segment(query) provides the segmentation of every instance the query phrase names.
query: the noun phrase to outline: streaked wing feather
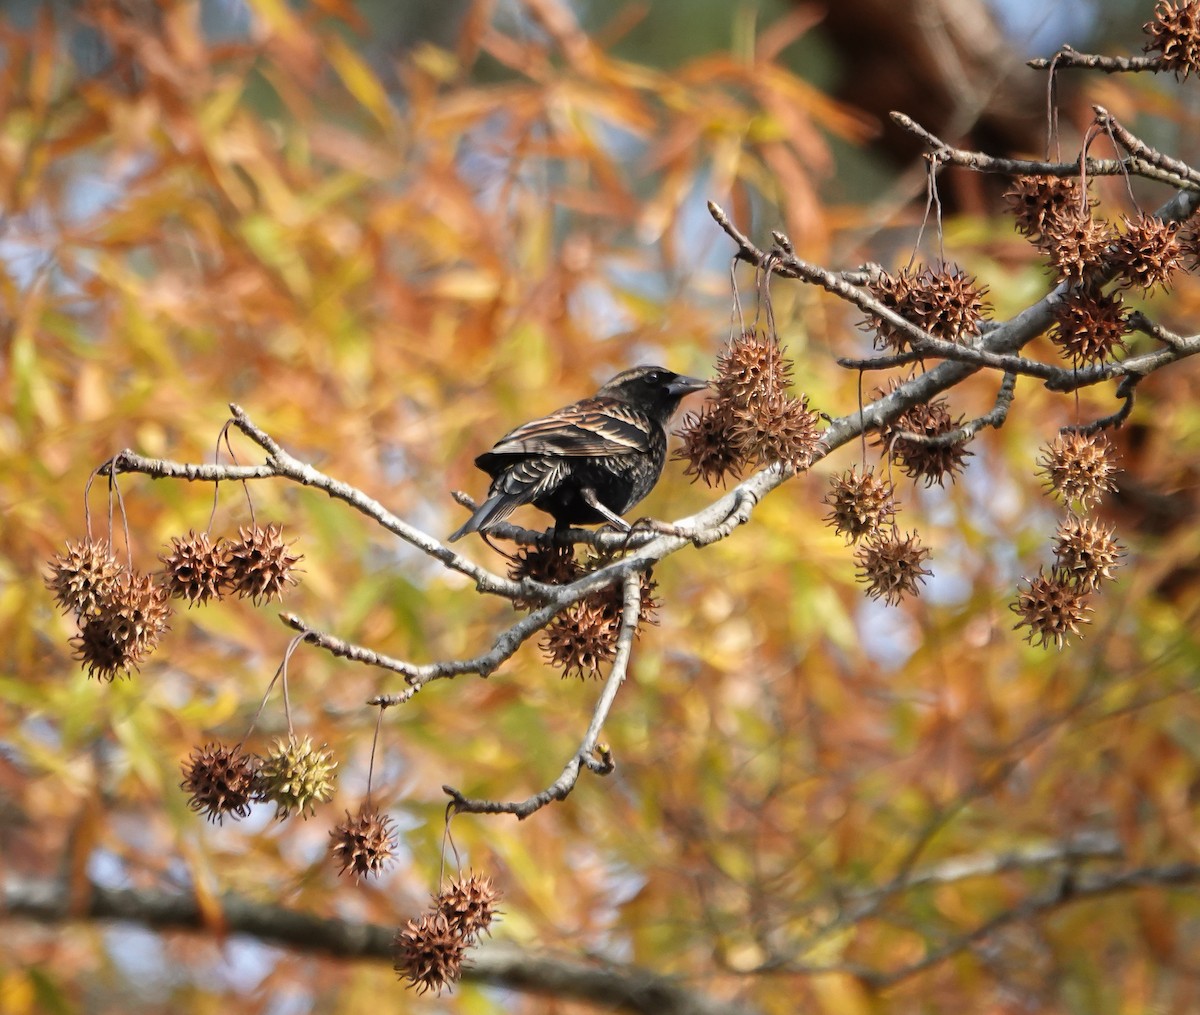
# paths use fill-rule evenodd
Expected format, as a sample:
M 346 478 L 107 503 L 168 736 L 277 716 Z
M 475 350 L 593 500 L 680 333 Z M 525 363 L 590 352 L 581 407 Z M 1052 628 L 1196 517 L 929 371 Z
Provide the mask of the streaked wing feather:
M 619 402 L 602 402 L 588 400 L 567 407 L 546 417 L 529 422 L 505 435 L 495 447 L 480 458 L 534 455 L 582 457 L 637 454 L 645 449 L 650 424 L 644 415 Z
M 492 485 L 492 493 L 503 493 L 513 498 L 515 503 L 528 503 L 560 483 L 569 470 L 565 462 L 549 458 L 541 457 L 515 461 L 496 477 Z

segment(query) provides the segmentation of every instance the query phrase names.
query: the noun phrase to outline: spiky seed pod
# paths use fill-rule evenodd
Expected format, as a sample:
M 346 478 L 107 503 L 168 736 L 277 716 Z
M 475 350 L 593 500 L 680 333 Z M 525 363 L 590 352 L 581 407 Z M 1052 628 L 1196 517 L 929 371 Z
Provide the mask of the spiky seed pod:
M 931 552 L 920 544 L 919 536 L 915 531 L 901 536 L 898 531 L 889 530 L 868 535 L 854 552 L 859 568 L 856 579 L 867 584 L 867 593 L 871 598 L 882 599 L 889 605 L 897 605 L 906 594 L 919 594 L 919 587 L 932 572 L 922 566 Z
M 166 629 L 172 612 L 165 589 L 155 583 L 151 575 L 129 572 L 121 575 L 115 588 L 92 619 L 104 625 L 113 649 L 133 666 L 139 666 L 156 647 L 161 636 Z M 92 638 L 97 637 L 97 632 L 92 631 Z M 130 664 L 123 667 L 128 672 Z M 92 627 L 90 622 L 84 628 Z
M 515 559 L 509 564 L 508 575 L 514 582 L 528 579 L 547 584 L 562 585 L 571 583 L 583 573 L 583 569 L 575 559 L 573 547 L 555 543 L 547 546 L 537 545 L 522 546 L 518 549 Z
M 1184 255 L 1179 239 L 1179 223 L 1171 222 L 1143 213 L 1136 219 L 1124 218 L 1126 228 L 1116 241 L 1114 263 L 1122 277 L 1122 284 L 1128 288 L 1139 288 L 1146 292 L 1159 285 L 1166 287 L 1175 271 L 1181 267 Z
M 87 670 L 88 678 L 94 677 L 103 682 L 113 681 L 118 675 L 128 674 L 137 664 L 138 660 L 131 654 L 130 647 L 114 638 L 106 619 L 95 616 L 82 618 L 80 634 L 72 638 L 70 642 L 74 649 L 73 655 Z
M 1055 567 L 1048 576 L 1042 567 L 1035 579 L 1025 579 L 1028 587 L 1019 590 L 1017 599 L 1009 606 L 1020 618 L 1014 628 L 1028 627 L 1027 642 L 1044 648 L 1052 644 L 1061 649 L 1069 635 L 1080 635 L 1080 624 L 1089 623 L 1088 593 L 1066 570 Z
M 221 598 L 223 584 L 226 578 L 226 547 L 223 540 L 214 545 L 206 532 L 189 531 L 185 537 L 172 537 L 169 552 L 158 558 L 165 564 L 164 585 L 171 598 L 186 600 L 189 605 L 203 605 L 213 598 Z
M 247 817 L 254 799 L 258 759 L 244 752 L 239 744 L 229 747 L 214 742 L 194 749 L 189 757 L 182 765 L 183 780 L 179 786 L 188 794 L 190 809 L 203 814 L 208 820 L 221 823 L 226 815 L 236 819 Z
M 381 815 L 374 807 L 364 804 L 353 817 L 347 810 L 345 821 L 341 822 L 330 831 L 332 841 L 330 851 L 333 858 L 339 866 L 339 875 L 351 869 L 357 879 L 373 874 L 378 875 L 394 858 L 396 841 L 393 821 L 386 815 Z
M 1101 264 L 1115 237 L 1108 224 L 1088 216 L 1077 214 L 1056 224 L 1054 228 L 1043 233 L 1036 244 L 1049 258 L 1057 270 L 1058 280 L 1074 284 L 1084 280 L 1091 271 Z
M 824 520 L 835 527 L 835 531 L 846 538 L 847 543 L 855 543 L 860 539 L 892 524 L 896 510 L 894 484 L 876 475 L 871 468 L 859 474 L 855 466 L 848 471 L 832 479 L 824 502 L 831 510 Z
M 515 581 L 532 580 L 547 584 L 558 585 L 570 584 L 584 572 L 575 558 L 573 547 L 554 543 L 547 546 L 532 545 L 520 547 L 508 568 L 509 577 Z M 534 598 L 513 599 L 513 606 L 518 609 L 530 609 L 542 605 L 542 601 Z
M 1102 433 L 1089 435 L 1072 431 L 1061 432 L 1042 449 L 1042 455 L 1037 461 L 1039 473 L 1045 477 L 1048 487 L 1067 504 L 1077 503 L 1084 508 L 1097 503 L 1108 493 L 1117 488 L 1112 478 L 1116 470 L 1112 446 Z
M 1178 79 L 1185 80 L 1191 71 L 1200 70 L 1200 4 L 1195 0 L 1178 0 L 1174 2 L 1159 0 L 1154 10 L 1154 20 L 1143 25 L 1143 30 L 1151 37 L 1145 46 L 1145 52 L 1158 52 L 1165 68 L 1174 72 Z
M 276 818 L 282 820 L 295 811 L 305 818 L 315 811 L 315 804 L 327 802 L 333 795 L 336 763 L 331 752 L 323 745 L 319 748 L 314 746 L 310 737 L 299 738 L 293 735 L 286 740 L 277 739 L 270 753 L 262 760 L 257 779 L 257 798 L 276 805 Z
M 944 341 L 957 342 L 977 333 L 988 307 L 984 300 L 987 288 L 978 286 L 976 280 L 956 266 L 945 265 L 938 270 L 928 266 L 912 271 L 904 269 L 896 276 L 882 274 L 868 283 L 868 289 L 880 302 L 917 327 Z M 880 316 L 868 315 L 865 323 L 876 331 L 876 347 L 902 352 L 911 345 L 909 338 Z
M 875 442 L 912 480 L 923 480 L 925 486 L 942 485 L 948 476 L 952 482 L 965 466 L 965 459 L 971 456 L 963 441 L 941 442 L 927 442 L 898 435 L 908 433 L 921 437 L 939 438 L 951 433 L 961 427 L 963 419 L 951 417 L 947 402 L 943 398 L 924 403 L 919 403 L 903 413 L 881 430 Z
M 719 356 L 717 362 L 717 375 L 714 386 L 718 401 L 726 401 L 739 408 L 745 408 L 760 399 L 770 398 L 786 391 L 791 379 L 792 362 L 783 355 L 779 342 L 773 337 L 754 331 L 747 331 L 735 337 Z
M 80 618 L 92 617 L 100 612 L 101 606 L 111 598 L 127 570 L 117 559 L 109 542 L 104 540 L 94 542 L 89 538 L 76 543 L 68 542 L 64 551 L 50 561 L 50 572 L 44 580 L 62 611 Z
M 497 905 L 502 895 L 489 877 L 472 873 L 467 877 L 454 879 L 433 898 L 433 908 L 446 918 L 451 932 L 456 934 L 469 944 L 476 942 L 481 934 L 490 933 L 490 926 L 497 913 Z
M 404 928 L 397 930 L 392 942 L 393 969 L 421 994 L 431 990 L 439 994 L 444 987 L 457 981 L 460 975 L 467 944 L 459 934 L 453 932 L 446 917 L 440 912 L 432 911 L 424 914 L 417 920 L 409 920 Z
M 1074 365 L 1089 363 L 1110 358 L 1115 348 L 1124 349 L 1124 337 L 1131 329 L 1128 320 L 1128 309 L 1119 293 L 1106 294 L 1098 288 L 1086 287 L 1068 291 L 1054 309 L 1056 324 L 1050 334 L 1051 340 Z
M 240 527 L 238 539 L 230 541 L 227 548 L 225 575 L 225 584 L 243 598 L 250 598 L 255 604 L 275 598 L 281 598 L 286 587 L 297 582 L 293 572 L 303 557 L 289 552 L 289 545 L 282 539 L 282 525 L 270 524 L 264 528 L 256 524 L 252 528 Z
M 907 319 L 908 298 L 913 276 L 903 270 L 896 274 L 882 272 L 868 281 L 867 290 L 875 299 L 897 315 Z M 897 352 L 905 351 L 911 343 L 909 337 L 901 332 L 891 323 L 878 314 L 868 314 L 862 323 L 876 333 L 874 344 L 877 349 L 887 349 Z
M 1114 529 L 1091 519 L 1087 519 L 1071 514 L 1060 523 L 1056 533 L 1054 550 L 1058 569 L 1062 570 L 1086 592 L 1098 589 L 1102 581 L 1114 581 L 1113 569 L 1119 566 L 1123 549 L 1114 537 Z
M 615 656 L 620 621 L 605 604 L 593 603 L 590 598 L 571 604 L 555 616 L 542 633 L 540 645 L 549 665 L 563 670 L 563 678 L 576 674 L 581 679 L 600 678 L 602 666 L 609 664 Z
M 639 581 L 640 591 L 638 625 L 657 623 L 656 614 L 662 603 L 656 596 L 657 584 L 654 580 L 652 568 L 640 574 Z M 589 595 L 585 601 L 606 612 L 612 619 L 618 626 L 623 608 L 623 590 L 620 582 L 615 582 Z M 607 556 L 600 554 L 588 561 L 586 566 L 588 571 L 594 571 L 612 562 Z
M 736 414 L 732 434 L 736 446 L 744 460 L 755 460 L 760 466 L 778 463 L 787 464 L 798 470 L 803 470 L 810 464 L 819 442 L 818 415 L 808 408 L 807 398 L 778 394 L 758 400 Z
M 909 289 L 908 310 L 904 316 L 935 337 L 951 342 L 959 342 L 976 333 L 989 307 L 983 298 L 987 292 L 987 287 L 978 286 L 975 279 L 956 266 L 945 265 L 938 269 L 927 267 L 916 275 Z
M 687 462 L 684 475 L 691 475 L 693 482 L 700 478 L 707 486 L 725 485 L 727 477 L 739 478 L 746 463 L 738 447 L 733 428 L 737 421 L 732 404 L 727 401 L 712 401 L 702 406 L 699 413 L 687 413 L 678 434 L 682 440 L 682 446 L 676 450 L 673 458 Z
M 1003 196 L 1014 216 L 1017 228 L 1024 235 L 1035 241 L 1047 234 L 1054 234 L 1063 223 L 1085 211 L 1089 213 L 1095 202 L 1089 198 L 1087 209 L 1083 205 L 1079 182 L 1069 177 L 1041 177 L 1023 176 L 1014 179 L 1011 187 Z
M 602 589 L 562 610 L 547 626 L 542 633 L 540 646 L 549 664 L 562 670 L 564 678 L 574 675 L 582 679 L 598 679 L 602 674 L 602 668 L 612 662 L 615 655 L 623 606 L 623 598 L 620 585 L 616 584 Z M 656 622 L 654 614 L 660 604 L 654 596 L 656 585 L 649 573 L 641 576 L 641 595 L 638 625 Z

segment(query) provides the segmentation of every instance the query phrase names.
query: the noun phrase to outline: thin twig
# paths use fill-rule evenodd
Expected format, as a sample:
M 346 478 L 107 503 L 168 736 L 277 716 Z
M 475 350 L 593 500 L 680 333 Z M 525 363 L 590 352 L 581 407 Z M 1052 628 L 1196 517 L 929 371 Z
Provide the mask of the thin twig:
M 1015 176 L 1033 175 L 1063 177 L 1135 175 L 1187 190 L 1200 190 L 1200 181 L 1162 168 L 1153 161 L 1133 155 L 1125 159 L 1088 159 L 1063 162 L 1001 158 L 952 146 L 905 114 L 893 111 L 890 116 L 894 123 L 913 134 L 931 147 L 930 157 L 955 165 L 981 172 Z
M 1096 124 L 1108 131 L 1118 143 L 1134 156 L 1141 159 L 1178 178 L 1185 179 L 1200 186 L 1200 172 L 1183 161 L 1166 156 L 1139 139 L 1126 128 L 1103 106 L 1093 105 Z
M 522 820 L 553 801 L 565 799 L 576 785 L 583 767 L 602 775 L 610 774 L 615 768 L 611 752 L 598 743 L 600 734 L 628 672 L 629 660 L 641 610 L 641 579 L 639 573 L 631 572 L 625 576 L 622 589 L 623 605 L 614 660 L 584 738 L 558 778 L 547 788 L 522 801 L 508 802 L 468 798 L 455 788 L 445 784 L 442 788 L 451 798 L 455 811 L 462 813 L 510 813 Z
M 974 438 L 980 430 L 986 427 L 999 429 L 1005 422 L 1014 397 L 1016 378 L 1016 373 L 1006 372 L 997 393 L 993 408 L 988 412 L 952 430 L 936 434 L 922 434 L 905 431 L 896 431 L 893 436 L 893 441 L 899 439 L 911 443 L 937 447 L 964 443 Z
M 1075 68 L 1095 70 L 1108 73 L 1152 72 L 1157 73 L 1167 69 L 1161 57 L 1143 56 L 1110 56 L 1094 54 L 1086 54 L 1076 50 L 1068 44 L 1063 44 L 1053 58 L 1034 58 L 1025 62 L 1033 69 L 1066 69 Z

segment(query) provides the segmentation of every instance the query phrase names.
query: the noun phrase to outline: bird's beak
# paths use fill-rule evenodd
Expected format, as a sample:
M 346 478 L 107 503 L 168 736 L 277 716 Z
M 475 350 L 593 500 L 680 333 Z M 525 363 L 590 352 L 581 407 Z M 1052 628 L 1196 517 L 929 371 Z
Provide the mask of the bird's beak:
M 689 376 L 678 376 L 668 384 L 667 389 L 671 396 L 682 397 L 693 392 L 706 389 L 710 382 L 706 380 Z

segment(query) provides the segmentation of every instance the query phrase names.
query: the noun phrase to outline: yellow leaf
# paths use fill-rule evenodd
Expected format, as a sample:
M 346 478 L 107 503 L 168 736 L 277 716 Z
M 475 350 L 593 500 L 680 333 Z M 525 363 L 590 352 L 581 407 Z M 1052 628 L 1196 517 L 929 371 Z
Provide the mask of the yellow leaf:
M 833 973 L 813 977 L 812 986 L 819 1000 L 821 1010 L 838 1015 L 871 1015 L 875 1008 L 871 995 L 860 980 L 847 974 Z
M 359 54 L 350 49 L 342 39 L 335 35 L 329 35 L 325 41 L 327 58 L 338 74 L 346 88 L 362 106 L 368 110 L 382 126 L 388 127 L 394 119 L 392 106 L 386 92 L 372 70 Z

